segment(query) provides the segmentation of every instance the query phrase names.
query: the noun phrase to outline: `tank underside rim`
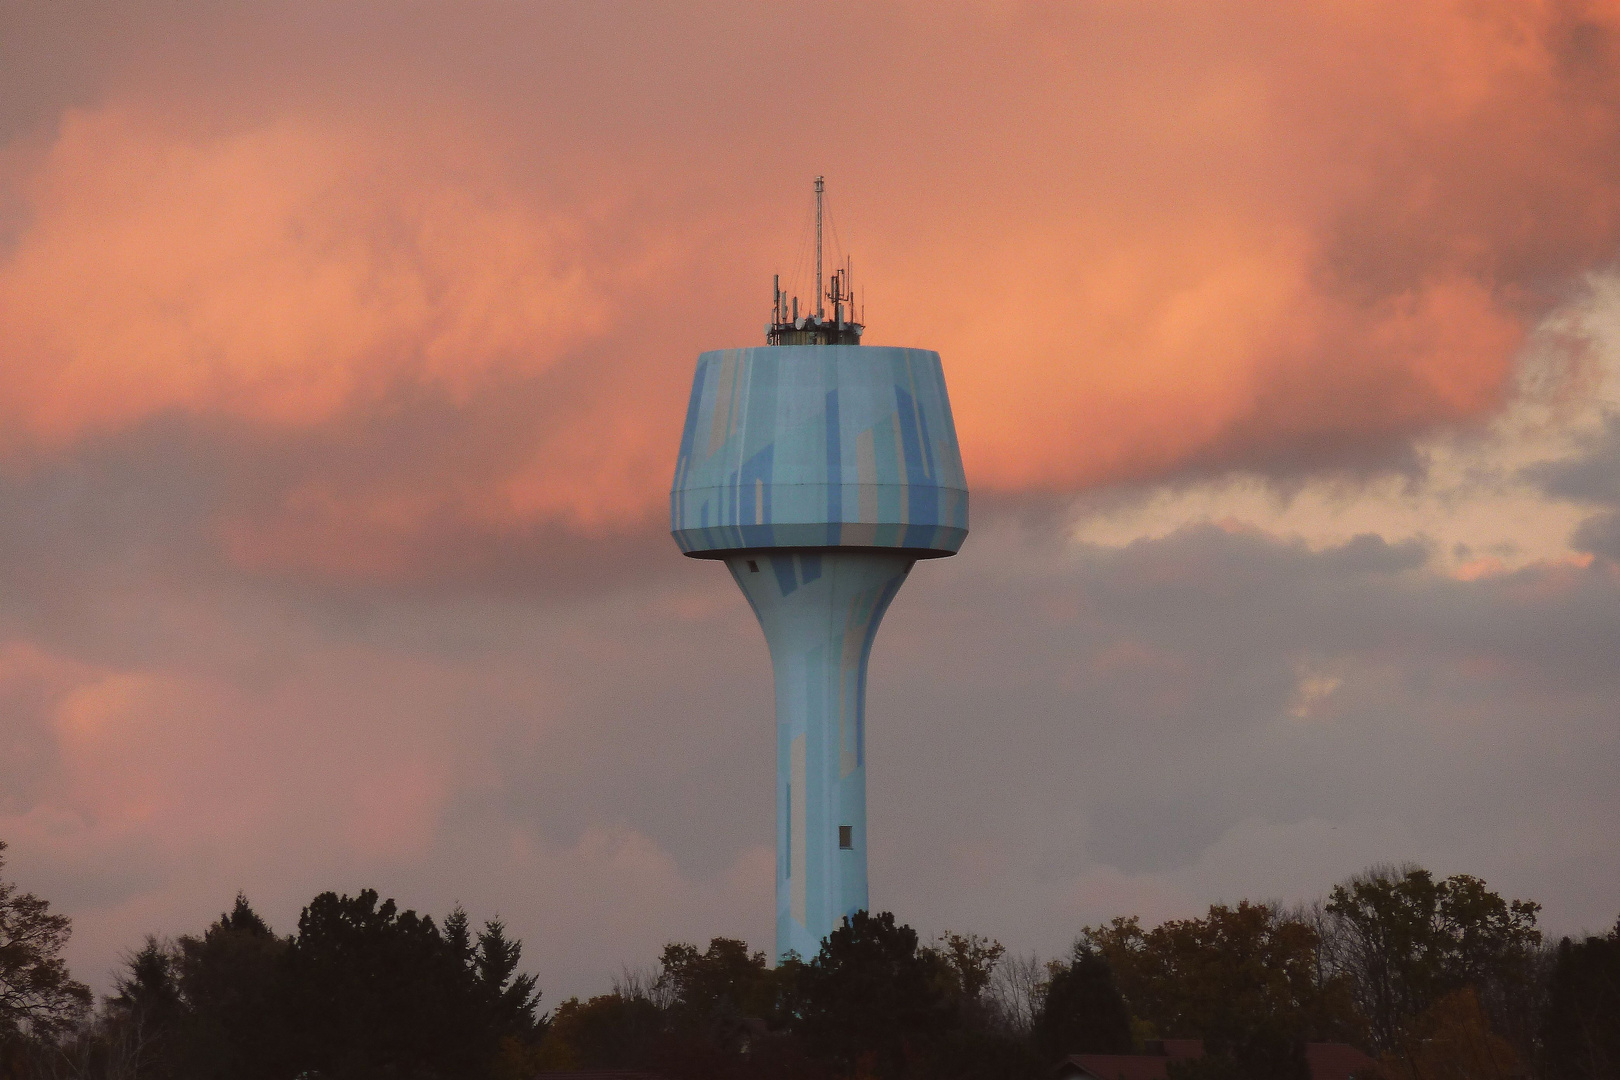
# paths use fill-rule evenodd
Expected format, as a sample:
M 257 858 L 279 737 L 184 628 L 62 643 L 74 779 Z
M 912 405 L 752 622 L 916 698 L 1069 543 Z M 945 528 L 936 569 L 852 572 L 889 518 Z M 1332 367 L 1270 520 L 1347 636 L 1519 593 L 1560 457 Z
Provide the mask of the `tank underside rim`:
M 781 555 L 799 553 L 836 554 L 841 553 L 887 555 L 907 557 L 917 560 L 945 558 L 956 555 L 959 551 L 946 549 L 864 545 L 770 545 L 684 551 L 687 558 L 720 561 L 753 553 Z

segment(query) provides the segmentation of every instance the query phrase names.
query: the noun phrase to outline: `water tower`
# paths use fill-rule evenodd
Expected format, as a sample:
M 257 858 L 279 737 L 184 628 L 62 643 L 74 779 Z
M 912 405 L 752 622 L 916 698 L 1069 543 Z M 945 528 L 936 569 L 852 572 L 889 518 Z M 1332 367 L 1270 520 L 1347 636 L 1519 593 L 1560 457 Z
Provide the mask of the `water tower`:
M 776 950 L 811 958 L 844 917 L 868 908 L 865 728 L 866 675 L 873 638 L 889 604 L 917 561 L 956 554 L 968 531 L 968 494 L 939 355 L 931 350 L 861 345 L 864 328 L 852 307 L 847 260 L 823 292 L 822 257 L 823 179 L 815 178 L 815 310 L 805 312 L 777 286 L 765 346 L 704 352 L 698 360 L 671 493 L 671 533 L 686 556 L 723 561 L 753 608 L 767 639 L 774 672 L 777 735 L 776 834 Z

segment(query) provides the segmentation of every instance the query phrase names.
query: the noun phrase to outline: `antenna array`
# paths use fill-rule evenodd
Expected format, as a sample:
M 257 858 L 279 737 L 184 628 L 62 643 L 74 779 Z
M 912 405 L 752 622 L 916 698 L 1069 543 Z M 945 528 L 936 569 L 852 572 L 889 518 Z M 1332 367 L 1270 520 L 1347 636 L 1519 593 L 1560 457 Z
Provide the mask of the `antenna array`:
M 780 274 L 775 275 L 773 283 L 773 304 L 771 320 L 766 329 L 767 344 L 772 345 L 810 345 L 859 344 L 865 325 L 857 321 L 852 284 L 852 260 L 846 253 L 844 265 L 833 273 L 829 288 L 823 289 L 823 210 L 825 186 L 824 177 L 817 175 L 814 182 L 815 250 L 815 314 L 805 317 L 799 316 L 799 296 L 790 297 L 782 290 Z M 827 319 L 825 301 L 832 302 L 833 318 Z

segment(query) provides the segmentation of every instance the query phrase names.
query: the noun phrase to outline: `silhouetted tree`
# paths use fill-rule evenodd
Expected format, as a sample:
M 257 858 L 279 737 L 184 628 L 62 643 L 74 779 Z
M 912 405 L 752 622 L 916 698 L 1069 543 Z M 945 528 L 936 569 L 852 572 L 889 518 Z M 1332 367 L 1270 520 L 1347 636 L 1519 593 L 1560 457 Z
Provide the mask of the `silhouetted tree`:
M 1324 1037 L 1338 1030 L 1351 1010 L 1346 993 L 1336 982 L 1323 980 L 1318 962 L 1319 935 L 1311 926 L 1271 905 L 1240 901 L 1235 907 L 1212 904 L 1205 919 L 1171 920 L 1145 932 L 1136 918 L 1117 918 L 1107 927 L 1085 928 L 1081 938 L 1107 958 L 1132 1015 L 1161 1037 L 1199 1037 L 1207 1042 L 1242 1042 L 1265 1030 L 1281 1033 L 1293 1040 Z
M 170 1080 L 178 1075 L 178 1064 L 186 1012 L 178 982 L 176 948 L 148 934 L 142 947 L 125 958 L 124 969 L 115 979 L 115 995 L 107 1002 L 108 1024 L 125 1029 L 120 1033 L 127 1050 L 127 1067 L 134 1080 Z
M 944 933 L 926 949 L 938 957 L 955 977 L 956 991 L 965 1005 L 979 1002 L 989 987 L 995 969 L 1005 954 L 1005 948 L 997 941 L 972 934 Z
M 1027 1032 L 1008 1022 L 992 986 L 1007 951 L 998 941 L 975 934 L 947 932 L 919 951 L 934 967 L 936 982 L 951 1005 L 952 1023 L 934 1038 L 917 1038 L 908 1048 L 908 1074 L 940 1080 L 992 1080 L 1033 1077 L 1041 1071 L 1039 1059 L 1030 1046 Z
M 926 1043 L 937 1041 L 955 1024 L 956 1016 L 950 994 L 951 979 L 937 956 L 918 949 L 918 934 L 908 926 L 896 924 L 893 914 L 858 912 L 824 940 L 819 954 L 798 973 L 795 1027 L 803 1036 L 811 1053 L 848 1072 L 862 1067 L 880 1077 L 904 1076 L 908 1059 L 920 1055 Z
M 1027 1041 L 1031 1036 L 1035 1019 L 1043 1006 L 1050 975 L 1049 965 L 1041 962 L 1036 953 L 1012 954 L 1000 959 L 993 971 L 987 997 L 993 1006 L 994 1022 L 999 1029 L 1013 1036 Z
M 496 1039 L 531 1036 L 537 1032 L 536 1012 L 541 995 L 537 987 L 537 975 L 521 974 L 517 971 L 522 955 L 522 941 L 507 937 L 504 923 L 498 919 L 487 921 L 479 936 L 470 962 L 487 1012 L 487 1021 Z M 466 917 L 458 908 L 456 914 Z
M 43 1053 L 30 1055 L 27 1073 L 6 1070 L 17 1055 L 0 1057 L 0 1080 L 51 1078 L 126 1080 L 285 1080 L 296 1076 L 328 1080 L 528 1080 L 543 1025 L 535 1017 L 539 995 L 533 975 L 518 972 L 523 946 L 492 919 L 475 936 L 460 908 L 447 917 L 444 929 L 368 889 L 355 897 L 321 894 L 304 909 L 296 938 L 278 938 L 243 896 L 199 937 L 184 936 L 171 945 L 151 937 L 126 959 L 111 995 L 92 1019 L 69 1031 L 62 1025 L 13 1026 Z M 59 990 L 67 972 L 57 963 L 43 969 Z M 66 920 L 53 916 L 44 930 L 65 937 Z M 70 1000 L 82 1003 L 90 994 L 71 983 Z M 31 918 L 43 913 L 39 902 L 23 897 Z
M 1523 1077 L 1520 1060 L 1509 1042 L 1492 1031 L 1473 988 L 1465 988 L 1442 998 L 1412 1022 L 1397 1050 L 1384 1054 L 1379 1063 L 1380 1080 L 1468 1080 Z M 1555 1080 L 1565 1080 L 1564 1074 L 1554 1074 Z
M 1561 1080 L 1595 1080 L 1620 1076 L 1620 919 L 1612 932 L 1604 937 L 1590 936 L 1578 942 L 1566 937 L 1558 944 L 1549 980 L 1541 1027 L 1543 1075 Z
M 555 1011 L 540 1047 L 538 1062 L 546 1070 L 612 1069 L 648 1068 L 657 1062 L 664 1025 L 662 1012 L 648 999 L 615 993 L 591 998 L 585 1002 L 573 997 L 561 1003 Z
M 1527 1011 L 1540 935 L 1535 925 L 1540 905 L 1530 901 L 1506 901 L 1477 878 L 1459 874 L 1440 881 L 1418 866 L 1376 868 L 1334 887 L 1325 909 L 1331 919 L 1325 944 L 1332 968 L 1344 977 L 1357 1009 L 1366 1022 L 1371 1043 L 1380 1053 L 1398 1052 L 1415 1020 L 1445 997 L 1464 989 L 1474 989 L 1491 1020 L 1501 1027 L 1527 1026 L 1528 1018 L 1514 1015 Z
M 1044 1002 L 1034 1021 L 1032 1034 L 1036 1049 L 1049 1063 L 1073 1053 L 1130 1053 L 1132 1046 L 1130 1016 L 1107 959 L 1093 946 L 1081 941 L 1075 945 L 1069 962 L 1052 964 Z
M 0 1057 L 22 1057 L 24 1042 L 50 1041 L 79 1022 L 91 1005 L 92 995 L 87 987 L 71 978 L 62 954 L 71 933 L 71 922 L 67 916 L 49 913 L 49 903 L 0 878 Z M 4 868 L 6 843 L 0 840 L 0 871 Z
M 354 897 L 323 893 L 305 909 L 287 957 L 289 1026 L 296 1067 L 336 1080 L 377 1077 L 429 1078 L 485 1075 L 499 1049 L 503 1028 L 532 1027 L 535 994 L 528 976 L 513 977 L 518 949 L 493 922 L 488 926 L 469 956 L 466 942 L 447 940 L 431 918 L 400 910 L 392 899 L 378 904 L 378 893 L 369 889 Z
M 1238 1075 L 1284 1080 L 1309 1076 L 1302 1046 L 1306 1039 L 1332 1037 L 1351 1025 L 1353 1013 L 1345 988 L 1334 978 L 1325 978 L 1319 960 L 1319 934 L 1310 924 L 1271 905 L 1241 901 L 1235 906 L 1213 905 L 1203 919 L 1173 920 L 1145 932 L 1136 918 L 1116 918 L 1109 926 L 1084 930 L 1083 940 L 1097 948 L 1109 961 L 1132 1015 L 1157 1036 L 1202 1038 L 1206 1057 L 1177 1065 L 1186 1075 L 1211 1078 Z
M 702 1033 L 724 1045 L 741 1046 L 751 1033 L 750 1021 L 762 1023 L 780 1020 L 777 985 L 763 952 L 750 952 L 744 941 L 715 937 L 703 953 L 687 943 L 670 943 L 664 950 L 657 987 L 668 995 L 670 1019 L 676 1026 Z
M 199 937 L 179 938 L 179 987 L 187 1009 L 182 1059 L 187 1077 L 196 1080 L 266 1080 L 288 1074 L 287 1050 L 293 1038 L 288 1028 L 286 962 L 290 940 L 276 936 L 240 892 L 230 912 L 224 913 Z

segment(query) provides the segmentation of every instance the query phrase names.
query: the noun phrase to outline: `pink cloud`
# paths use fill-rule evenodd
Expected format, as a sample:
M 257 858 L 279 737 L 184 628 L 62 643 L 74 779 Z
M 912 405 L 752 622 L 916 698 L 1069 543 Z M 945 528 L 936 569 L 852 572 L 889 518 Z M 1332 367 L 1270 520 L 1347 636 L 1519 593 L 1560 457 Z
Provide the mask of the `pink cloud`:
M 50 133 L 4 157 L 4 184 L 20 207 L 14 241 L 0 256 L 2 454 L 41 455 L 171 413 L 314 449 L 253 506 L 221 512 L 219 538 L 246 568 L 387 581 L 432 575 L 471 542 L 544 528 L 592 538 L 644 528 L 659 516 L 693 354 L 755 339 L 773 259 L 784 271 L 809 171 L 832 174 L 839 219 L 870 291 L 873 340 L 938 347 L 947 362 L 971 482 L 980 493 L 1063 492 L 1208 468 L 1298 469 L 1382 459 L 1425 429 L 1476 422 L 1503 404 L 1515 353 L 1559 286 L 1611 257 L 1620 236 L 1616 20 L 1608 10 L 1572 3 L 1274 7 L 1177 3 L 1073 9 L 896 9 L 872 16 L 825 69 L 760 61 L 751 43 L 794 23 L 789 8 L 663 17 L 627 39 L 611 18 L 486 9 L 369 29 L 367 52 L 339 60 L 316 12 L 259 28 L 309 48 L 236 55 L 247 30 L 220 16 L 181 32 L 224 52 L 182 52 L 161 72 L 131 64 L 108 80 L 105 101 L 64 111 Z M 819 157 L 782 142 L 800 116 L 824 116 L 838 135 Z M 453 434 L 409 412 L 425 402 L 462 419 Z M 240 71 L 217 93 L 224 56 Z

